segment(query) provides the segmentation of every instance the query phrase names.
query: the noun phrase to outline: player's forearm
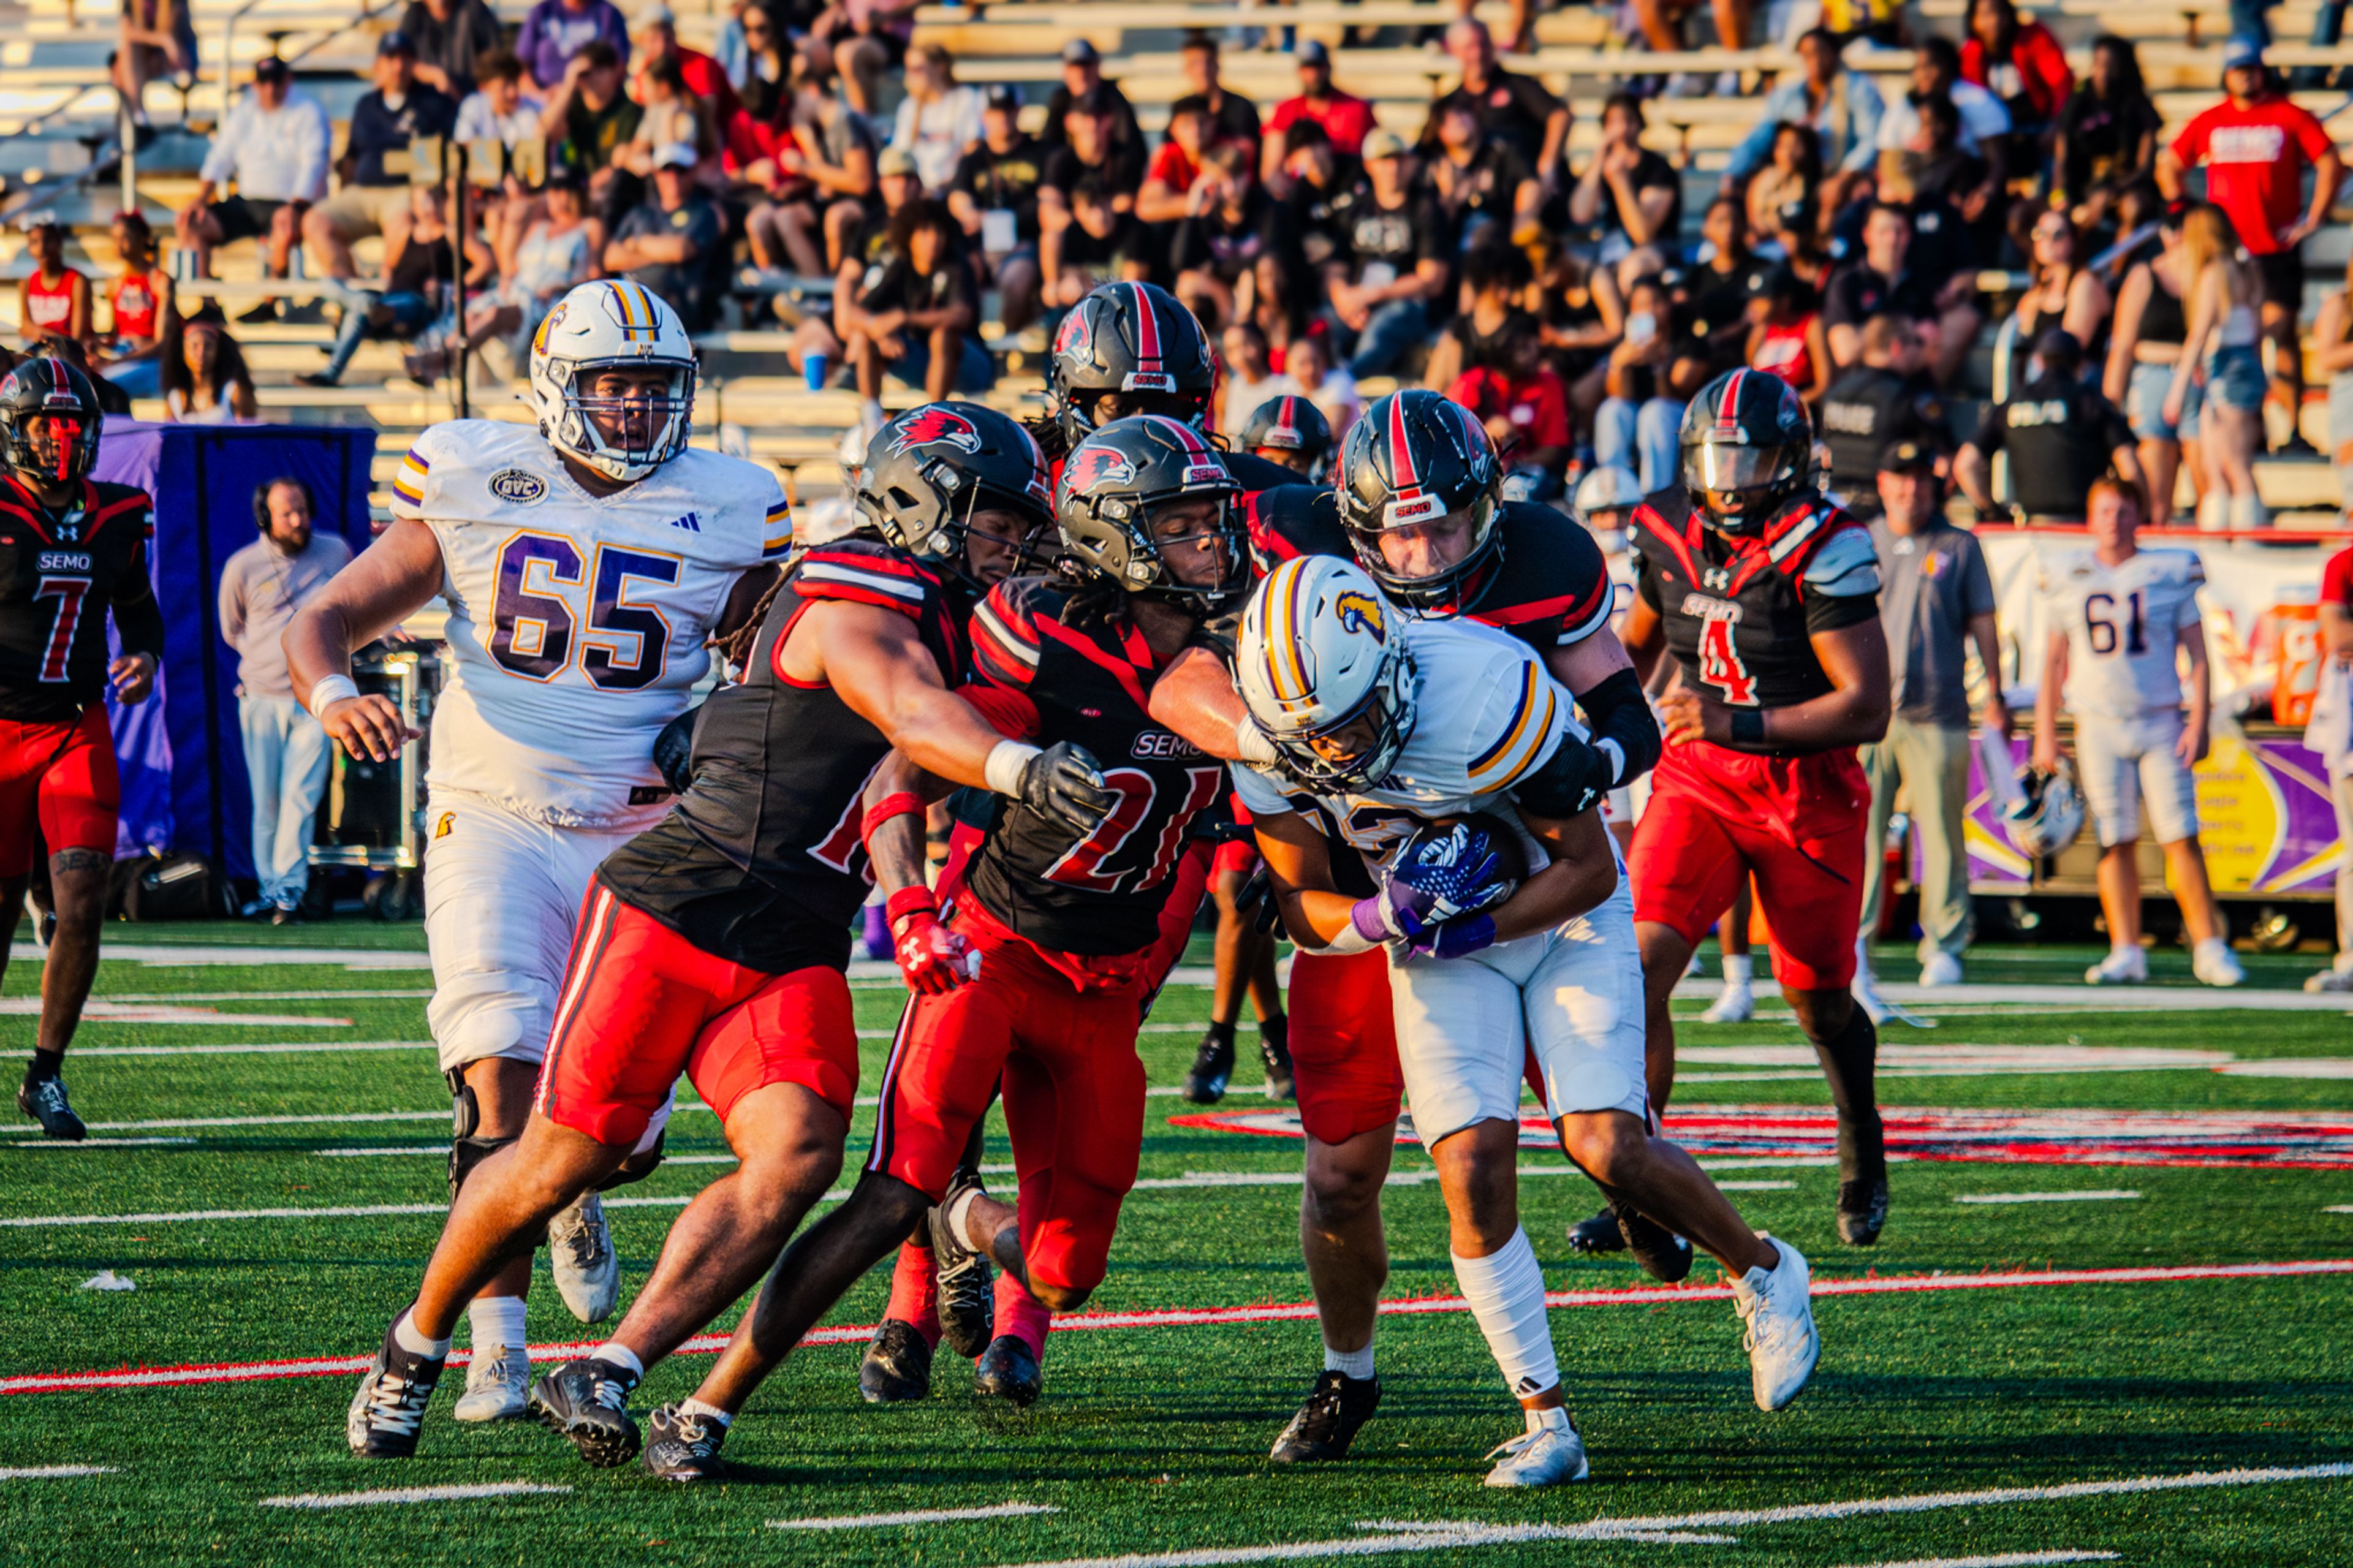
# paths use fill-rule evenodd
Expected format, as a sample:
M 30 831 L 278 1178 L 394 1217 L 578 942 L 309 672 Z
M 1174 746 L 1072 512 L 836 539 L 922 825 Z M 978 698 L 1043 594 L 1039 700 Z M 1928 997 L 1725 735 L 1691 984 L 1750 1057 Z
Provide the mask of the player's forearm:
M 1221 661 L 1210 649 L 1196 647 L 1182 650 L 1153 683 L 1149 695 L 1148 712 L 1155 722 L 1169 730 L 1211 756 L 1228 762 L 1243 760 L 1238 731 L 1249 715 Z
M 142 593 L 133 599 L 116 602 L 112 608 L 115 624 L 124 654 L 144 655 L 159 664 L 164 651 L 165 626 L 159 605 L 152 593 Z
M 1554 929 L 1591 910 L 1615 894 L 1619 879 L 1617 865 L 1605 842 L 1598 855 L 1589 853 L 1571 858 L 1557 858 L 1525 881 L 1493 914 L 1497 942 Z
M 1703 704 L 1703 738 L 1731 749 L 1754 752 L 1828 751 L 1875 742 L 1884 737 L 1889 717 L 1887 692 L 1883 684 L 1874 696 L 1866 687 L 1842 688 L 1797 704 L 1773 710 L 1733 709 L 1709 700 Z
M 1325 950 L 1338 943 L 1345 947 L 1366 947 L 1357 936 L 1353 919 L 1356 900 L 1328 889 L 1278 888 L 1276 894 L 1286 929 L 1297 945 Z
M 887 896 L 904 889 L 927 886 L 926 808 L 929 803 L 946 795 L 949 785 L 914 765 L 900 752 L 888 756 L 869 783 L 860 805 L 867 820 L 863 838 L 878 889 Z

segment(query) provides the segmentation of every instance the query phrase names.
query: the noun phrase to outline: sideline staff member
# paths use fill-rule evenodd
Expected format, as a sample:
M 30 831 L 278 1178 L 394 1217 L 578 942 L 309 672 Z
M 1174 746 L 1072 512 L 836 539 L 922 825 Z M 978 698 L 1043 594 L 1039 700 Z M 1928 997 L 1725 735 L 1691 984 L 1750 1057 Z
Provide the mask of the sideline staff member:
M 1840 374 L 1824 395 L 1820 420 L 1832 488 L 1849 512 L 1867 521 L 1881 510 L 1877 481 L 1883 454 L 1892 443 L 1910 438 L 1940 453 L 1951 451 L 1950 429 L 1942 394 L 1924 373 L 1921 340 L 1911 321 L 1898 313 L 1882 312 L 1869 317 L 1861 330 L 1858 363 Z
M 2098 390 L 2081 382 L 2082 348 L 2066 330 L 2053 327 L 2036 342 L 2033 361 L 2041 369 L 2010 401 L 1989 409 L 1977 436 L 1961 448 L 1955 463 L 1955 478 L 1982 515 L 1999 512 L 1988 482 L 1992 454 L 2007 449 L 2010 455 L 2010 483 L 2016 509 L 2029 521 L 2080 521 L 2085 515 L 2093 481 L 2113 471 L 2138 489 L 2143 483 L 2133 434 L 2126 418 Z

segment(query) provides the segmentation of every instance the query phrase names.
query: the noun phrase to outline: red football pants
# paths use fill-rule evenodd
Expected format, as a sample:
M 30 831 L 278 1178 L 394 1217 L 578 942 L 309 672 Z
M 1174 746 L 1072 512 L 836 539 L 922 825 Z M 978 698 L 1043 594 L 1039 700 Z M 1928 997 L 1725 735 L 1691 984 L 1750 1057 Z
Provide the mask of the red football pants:
M 111 858 L 116 848 L 120 783 L 108 712 L 102 701 L 95 701 L 75 721 L 31 722 L 0 720 L 0 879 L 25 877 L 32 868 L 37 841 L 52 855 L 70 847 L 96 850 Z

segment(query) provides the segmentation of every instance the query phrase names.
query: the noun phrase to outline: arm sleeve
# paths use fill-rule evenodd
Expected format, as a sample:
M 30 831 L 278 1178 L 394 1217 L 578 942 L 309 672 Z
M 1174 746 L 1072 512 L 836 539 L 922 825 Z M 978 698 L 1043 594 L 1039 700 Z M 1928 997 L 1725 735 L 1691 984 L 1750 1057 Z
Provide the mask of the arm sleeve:
M 793 524 L 788 502 L 774 476 L 764 472 L 767 486 L 765 506 L 760 563 L 780 562 L 790 552 L 793 537 Z
M 983 682 L 975 682 L 958 689 L 957 695 L 976 710 L 1001 735 L 1013 741 L 1032 741 L 1041 731 L 1041 720 L 1035 702 L 1029 696 Z
M 1763 163 L 1768 155 L 1781 122 L 1788 116 L 1784 93 L 1778 87 L 1765 100 L 1763 117 L 1736 146 L 1727 161 L 1725 172 L 1728 178 L 1744 178 Z
M 434 460 L 432 430 L 423 434 L 404 457 L 392 482 L 390 510 L 396 519 L 423 521 L 429 493 L 431 466 Z
M 124 654 L 145 654 L 161 665 L 166 627 L 150 578 L 149 546 L 143 539 L 126 564 L 124 578 L 118 584 L 111 609 Z M 152 510 L 142 522 L 146 534 L 152 538 Z
M 1610 762 L 1609 787 L 1620 787 L 1655 766 L 1662 752 L 1662 739 L 1657 721 L 1643 693 L 1640 680 L 1631 669 L 1620 669 L 1587 691 L 1576 695 L 1589 721 L 1592 747 Z

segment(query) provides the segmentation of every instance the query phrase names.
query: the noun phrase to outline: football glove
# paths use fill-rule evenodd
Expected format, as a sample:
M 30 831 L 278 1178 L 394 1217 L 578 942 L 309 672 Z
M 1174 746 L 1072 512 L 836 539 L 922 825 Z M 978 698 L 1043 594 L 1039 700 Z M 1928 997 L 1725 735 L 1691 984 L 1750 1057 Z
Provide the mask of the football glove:
M 1439 836 L 1420 837 L 1390 867 L 1378 893 L 1356 904 L 1351 918 L 1359 933 L 1373 941 L 1414 941 L 1427 931 L 1468 911 L 1482 910 L 1508 896 L 1512 885 L 1504 873 L 1501 858 L 1484 831 L 1467 820 Z
M 980 954 L 965 937 L 942 924 L 934 912 L 918 909 L 902 916 L 894 924 L 894 955 L 910 991 L 918 994 L 942 994 L 979 975 Z
M 1445 960 L 1463 957 L 1492 945 L 1497 939 L 1495 922 L 1491 913 L 1484 912 L 1461 917 L 1427 930 L 1409 942 L 1409 950 L 1415 955 Z
M 1117 797 L 1105 786 L 1097 761 L 1083 748 L 1063 741 L 1043 750 L 1025 763 L 1019 779 L 1019 798 L 1028 807 L 1081 835 L 1092 834 L 1117 805 Z

